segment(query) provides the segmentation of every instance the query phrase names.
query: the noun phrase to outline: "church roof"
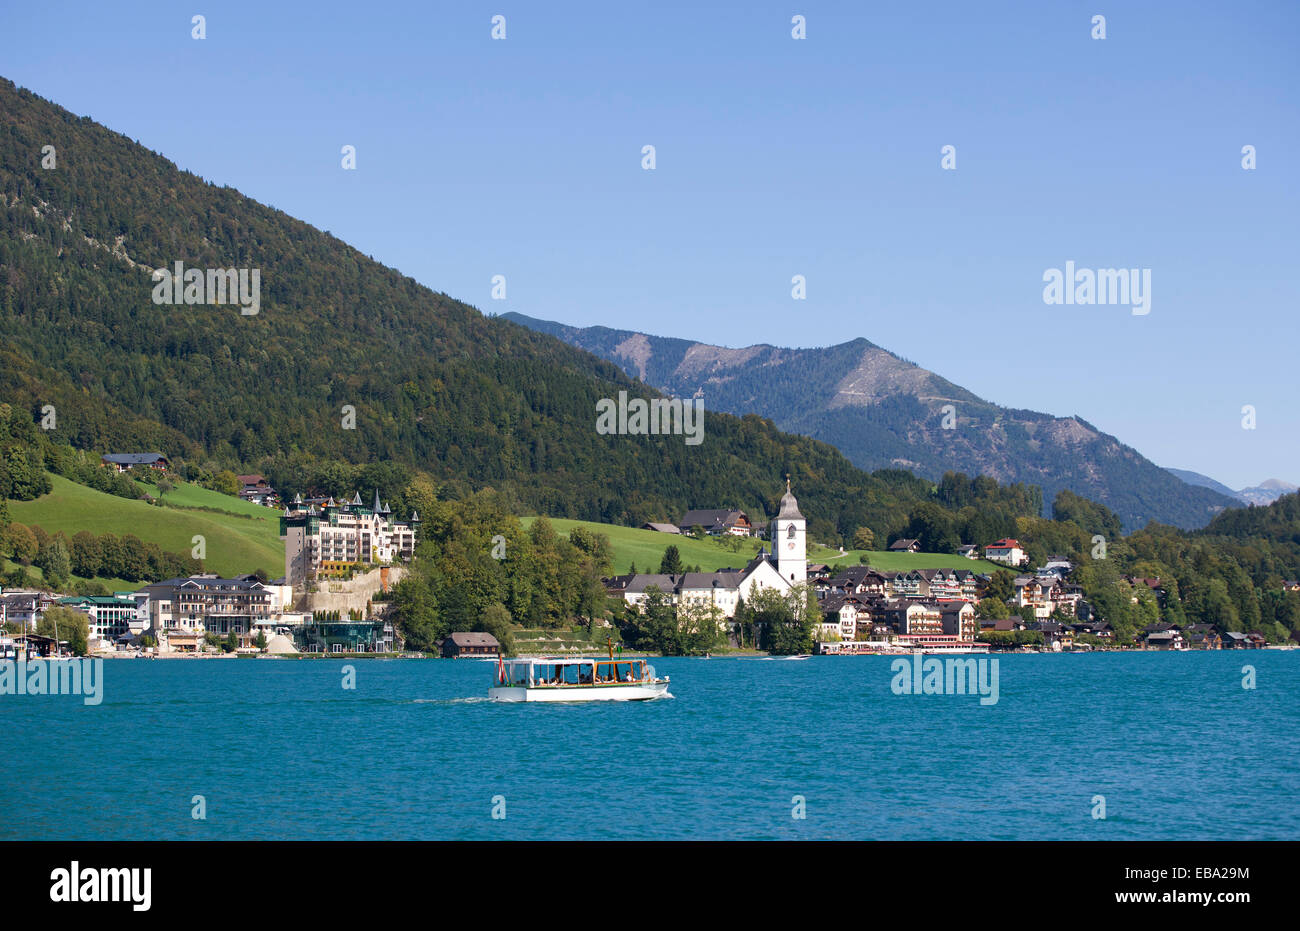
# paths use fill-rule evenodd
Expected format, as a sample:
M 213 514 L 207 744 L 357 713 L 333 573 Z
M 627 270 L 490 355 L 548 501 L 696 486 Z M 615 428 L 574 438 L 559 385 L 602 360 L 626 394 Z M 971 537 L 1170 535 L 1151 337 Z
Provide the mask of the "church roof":
M 797 501 L 790 489 L 789 479 L 787 479 L 787 490 L 780 501 L 780 510 L 778 515 L 778 519 L 793 519 L 804 520 L 803 515 L 799 512 Z

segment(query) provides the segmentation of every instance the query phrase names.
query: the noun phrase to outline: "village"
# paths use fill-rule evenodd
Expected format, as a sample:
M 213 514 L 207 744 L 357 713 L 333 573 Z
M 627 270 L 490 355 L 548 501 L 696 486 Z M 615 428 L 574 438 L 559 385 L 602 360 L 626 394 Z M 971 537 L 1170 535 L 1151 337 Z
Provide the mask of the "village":
M 669 537 L 686 533 L 713 539 L 756 538 L 764 544 L 745 566 L 708 572 L 631 573 L 602 580 L 609 599 L 637 611 L 655 590 L 677 607 L 708 607 L 722 622 L 724 639 L 735 649 L 741 646 L 735 620 L 738 608 L 764 589 L 789 597 L 810 589 L 822 613 L 813 638 L 813 653 L 841 655 L 898 652 L 1072 651 L 1117 648 L 1156 650 L 1260 649 L 1268 645 L 1261 634 L 1226 630 L 1207 624 L 1150 623 L 1129 643 L 1119 643 L 1112 626 L 1095 612 L 1071 577 L 1075 568 L 1067 558 L 1053 557 L 1033 568 L 1024 547 L 1014 538 L 960 546 L 953 555 L 998 564 L 1018 573 L 1000 600 L 1006 610 L 976 610 L 1008 587 L 987 571 L 953 567 L 890 571 L 866 565 L 833 565 L 808 561 L 807 524 L 788 482 L 773 520 L 755 520 L 739 509 L 692 509 L 677 524 L 650 522 L 641 528 Z M 389 595 L 414 556 L 420 528 L 418 512 L 398 521 L 377 492 L 367 505 L 358 492 L 349 499 L 296 497 L 280 511 L 280 536 L 285 542 L 284 575 L 274 580 L 251 574 L 227 578 L 205 573 L 157 581 L 134 590 L 92 596 L 23 589 L 0 591 L 0 657 L 61 655 L 68 646 L 56 636 L 37 634 L 38 621 L 54 605 L 84 615 L 88 629 L 87 653 L 99 656 L 138 656 L 391 654 L 403 651 L 400 631 L 389 615 Z M 471 632 L 450 634 L 440 648 L 444 656 L 492 656 L 501 650 L 492 634 Z M 280 509 L 280 497 L 261 475 L 240 475 L 240 499 Z M 165 472 L 169 461 L 159 453 L 104 454 L 103 465 L 121 471 L 141 466 Z M 918 540 L 897 538 L 888 548 L 893 553 L 917 553 Z M 1128 582 L 1163 597 L 1160 579 L 1128 578 Z
M 921 568 L 894 572 L 866 566 L 834 566 L 807 562 L 806 522 L 788 485 L 778 516 L 771 522 L 752 520 L 744 511 L 732 509 L 698 509 L 687 512 L 679 523 L 648 522 L 642 528 L 669 535 L 692 531 L 714 537 L 757 537 L 771 544 L 744 568 L 702 573 L 624 575 L 606 580 L 608 593 L 634 607 L 643 604 L 649 591 L 660 591 L 676 605 L 709 605 L 731 620 L 741 602 L 762 589 L 774 587 L 786 594 L 803 584 L 814 590 L 822 615 L 813 646 L 816 654 L 863 654 L 907 651 L 944 652 L 983 652 L 993 649 L 1056 652 L 1123 648 L 1171 650 L 1261 649 L 1268 645 L 1262 634 L 1227 631 L 1206 623 L 1182 627 L 1158 621 L 1144 627 L 1131 644 L 1120 644 L 1111 625 L 1093 611 L 1081 588 L 1069 581 L 1075 566 L 1065 557 L 1053 556 L 1037 567 L 1029 567 L 1029 557 L 1018 539 L 1003 538 L 983 546 L 964 544 L 954 554 L 973 561 L 982 558 L 1020 573 L 1013 578 L 1003 617 L 981 616 L 975 607 L 993 594 L 996 582 L 990 573 L 961 568 Z M 1158 599 L 1163 597 L 1160 579 L 1126 577 L 1128 583 L 1150 589 Z M 902 538 L 889 545 L 893 553 L 918 553 L 918 540 Z M 1300 582 L 1289 582 L 1288 590 L 1300 592 Z M 728 624 L 730 639 L 735 642 L 734 624 Z

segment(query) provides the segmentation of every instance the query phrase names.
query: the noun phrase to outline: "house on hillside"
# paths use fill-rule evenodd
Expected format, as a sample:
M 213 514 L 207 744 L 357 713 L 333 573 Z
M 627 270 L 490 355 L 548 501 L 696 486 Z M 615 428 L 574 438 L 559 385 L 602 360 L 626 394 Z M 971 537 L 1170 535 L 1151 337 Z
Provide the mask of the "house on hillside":
M 119 472 L 125 472 L 135 466 L 145 466 L 160 471 L 164 471 L 169 468 L 169 460 L 159 452 L 147 452 L 145 453 L 112 453 L 101 455 L 101 464 L 115 468 Z
M 682 533 L 679 527 L 671 523 L 646 522 L 641 525 L 639 529 L 649 530 L 663 533 L 674 534 L 678 534 Z
M 919 539 L 899 539 L 890 545 L 889 550 L 892 552 L 902 552 L 915 553 L 920 551 Z
M 265 477 L 259 474 L 237 475 L 237 480 L 241 486 L 239 494 L 240 498 L 251 503 L 268 506 L 275 506 L 278 502 L 278 496 Z
M 1011 567 L 1021 567 L 1027 560 L 1027 556 L 1022 546 L 1016 539 L 1005 538 L 985 547 L 985 558 L 991 561 L 1000 562 Z
M 723 535 L 750 536 L 752 532 L 752 525 L 748 516 L 743 511 L 727 509 L 694 509 L 687 512 L 677 525 L 683 533 L 689 533 L 694 527 L 701 527 L 706 534 L 717 536 Z
M 958 547 L 956 551 L 958 555 L 974 560 L 979 558 L 978 546 L 971 544 L 967 544 Z

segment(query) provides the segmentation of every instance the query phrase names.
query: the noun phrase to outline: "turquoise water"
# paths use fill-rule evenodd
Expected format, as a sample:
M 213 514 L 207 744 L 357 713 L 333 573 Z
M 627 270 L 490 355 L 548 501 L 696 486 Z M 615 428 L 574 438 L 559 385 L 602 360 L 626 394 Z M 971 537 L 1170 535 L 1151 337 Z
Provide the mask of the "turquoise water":
M 0 696 L 0 838 L 9 839 L 695 839 L 1300 839 L 1300 650 L 1191 654 L 1000 656 L 1000 701 L 984 708 L 973 695 L 894 695 L 889 658 L 819 656 L 803 662 L 740 658 L 654 660 L 658 672 L 671 674 L 673 699 L 654 702 L 551 705 L 496 704 L 485 700 L 494 666 L 476 661 L 355 660 L 356 690 L 341 688 L 343 661 L 106 661 L 104 701 L 89 708 L 77 697 Z M 1241 688 L 1243 664 L 1257 669 L 1257 689 Z M 206 797 L 206 820 L 191 818 L 194 795 Z M 505 819 L 492 819 L 493 796 L 505 796 Z M 805 798 L 806 819 L 791 818 L 795 795 Z M 1095 795 L 1105 796 L 1106 819 L 1092 818 Z

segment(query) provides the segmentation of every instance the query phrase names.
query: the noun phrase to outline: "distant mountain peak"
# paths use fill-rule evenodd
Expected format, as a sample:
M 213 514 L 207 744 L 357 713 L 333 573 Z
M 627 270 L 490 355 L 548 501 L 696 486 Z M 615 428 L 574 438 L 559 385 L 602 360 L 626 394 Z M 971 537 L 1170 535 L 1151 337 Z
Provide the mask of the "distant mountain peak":
M 502 315 L 524 326 L 552 335 L 622 366 L 627 373 L 674 396 L 691 397 L 702 391 L 710 408 L 738 415 L 755 413 L 772 420 L 782 429 L 811 436 L 836 446 L 862 469 L 905 468 L 935 480 L 948 470 L 992 476 L 1001 482 L 1021 482 L 1041 486 L 1047 507 L 1062 488 L 1104 503 L 1118 513 L 1129 530 L 1154 520 L 1187 528 L 1201 527 L 1220 511 L 1239 502 L 1236 493 L 1186 483 L 1078 416 L 1062 417 L 1001 407 L 861 337 L 827 347 L 800 349 L 759 344 L 735 348 L 604 327 L 576 328 L 515 313 Z

